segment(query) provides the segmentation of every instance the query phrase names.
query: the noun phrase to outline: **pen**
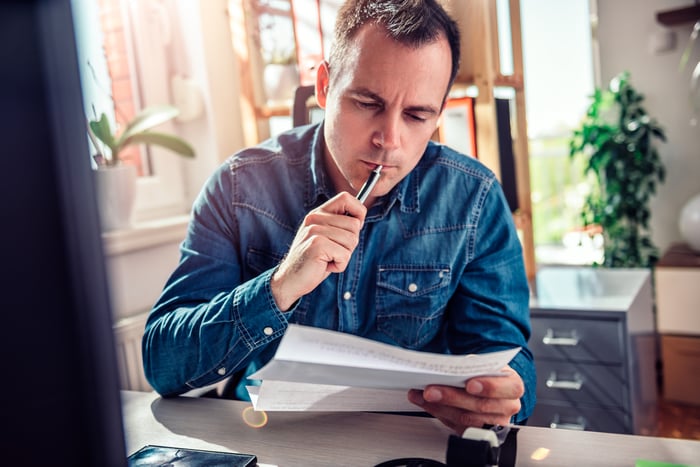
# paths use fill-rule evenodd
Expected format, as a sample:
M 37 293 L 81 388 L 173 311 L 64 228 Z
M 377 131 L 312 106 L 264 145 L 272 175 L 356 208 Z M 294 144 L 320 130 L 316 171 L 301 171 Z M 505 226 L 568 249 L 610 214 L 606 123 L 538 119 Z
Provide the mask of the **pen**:
M 379 179 L 381 175 L 382 165 L 378 165 L 370 174 L 370 175 L 357 194 L 357 198 L 360 202 L 364 203 Z

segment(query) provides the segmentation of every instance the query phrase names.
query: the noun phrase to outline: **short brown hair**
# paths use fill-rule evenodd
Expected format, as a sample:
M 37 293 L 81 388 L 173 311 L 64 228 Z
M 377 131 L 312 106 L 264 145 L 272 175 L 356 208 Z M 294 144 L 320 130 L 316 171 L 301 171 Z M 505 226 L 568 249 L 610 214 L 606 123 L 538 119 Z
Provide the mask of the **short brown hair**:
M 340 9 L 336 21 L 334 43 L 331 49 L 329 60 L 331 66 L 343 60 L 351 41 L 359 29 L 366 24 L 373 23 L 383 26 L 387 31 L 389 37 L 405 45 L 416 47 L 436 41 L 443 33 L 451 48 L 452 64 L 451 73 L 446 95 L 454 81 L 459 68 L 460 54 L 460 34 L 457 24 L 447 13 L 437 0 L 347 0 Z

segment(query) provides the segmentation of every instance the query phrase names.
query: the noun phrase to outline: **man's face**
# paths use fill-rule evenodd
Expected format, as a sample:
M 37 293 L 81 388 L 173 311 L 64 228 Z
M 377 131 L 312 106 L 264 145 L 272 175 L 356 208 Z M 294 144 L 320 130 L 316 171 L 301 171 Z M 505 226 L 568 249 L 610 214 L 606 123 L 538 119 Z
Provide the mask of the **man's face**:
M 451 51 L 445 37 L 416 49 L 398 43 L 387 37 L 383 28 L 366 24 L 357 34 L 347 55 L 340 63 L 322 64 L 318 71 L 316 93 L 319 104 L 325 111 L 325 161 L 336 190 L 356 194 L 375 166 L 383 164 L 382 175 L 366 205 L 370 206 L 375 197 L 385 195 L 418 164 L 428 142 L 436 129 L 451 71 Z

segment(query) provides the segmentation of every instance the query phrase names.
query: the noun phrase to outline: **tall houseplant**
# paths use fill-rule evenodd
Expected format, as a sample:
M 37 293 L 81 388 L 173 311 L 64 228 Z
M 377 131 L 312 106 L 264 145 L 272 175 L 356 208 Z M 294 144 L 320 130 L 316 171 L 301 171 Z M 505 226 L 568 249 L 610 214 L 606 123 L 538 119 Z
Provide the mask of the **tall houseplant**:
M 574 131 L 570 144 L 570 157 L 585 157 L 585 173 L 592 176 L 592 187 L 585 200 L 581 215 L 584 226 L 597 225 L 602 228 L 604 241 L 604 267 L 651 267 L 658 258 L 658 250 L 652 242 L 649 226 L 650 215 L 649 200 L 656 191 L 657 183 L 664 183 L 665 169 L 655 146 L 655 140 L 666 141 L 664 130 L 647 113 L 642 104 L 644 98 L 630 83 L 628 72 L 623 72 L 611 80 L 608 90 L 597 89 L 580 128 Z

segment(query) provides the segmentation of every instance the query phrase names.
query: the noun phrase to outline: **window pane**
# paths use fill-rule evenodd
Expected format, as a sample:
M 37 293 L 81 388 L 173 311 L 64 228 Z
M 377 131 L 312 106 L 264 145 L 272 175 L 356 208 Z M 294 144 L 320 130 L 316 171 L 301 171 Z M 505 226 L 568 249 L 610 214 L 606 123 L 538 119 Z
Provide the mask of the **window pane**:
M 580 231 L 579 215 L 587 185 L 583 177 L 583 166 L 572 164 L 568 154 L 568 140 L 584 115 L 594 88 L 593 58 L 591 39 L 589 0 L 521 0 L 521 14 L 530 162 L 532 205 L 536 256 L 537 262 L 572 263 L 591 263 L 600 253 L 598 239 Z
M 508 76 L 513 74 L 514 68 L 513 62 L 512 41 L 510 19 L 510 9 L 509 0 L 497 0 L 498 40 L 500 65 L 500 71 L 502 75 Z

